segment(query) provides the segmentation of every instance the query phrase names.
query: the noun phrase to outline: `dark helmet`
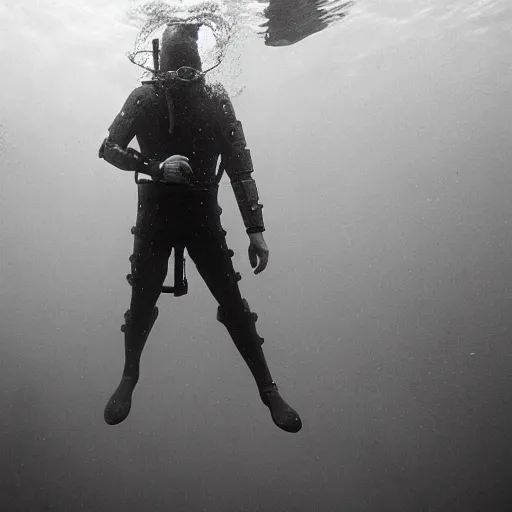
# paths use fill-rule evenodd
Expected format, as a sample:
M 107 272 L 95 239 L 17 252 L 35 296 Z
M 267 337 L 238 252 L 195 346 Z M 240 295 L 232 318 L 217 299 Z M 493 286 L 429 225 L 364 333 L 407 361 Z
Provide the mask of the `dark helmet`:
M 172 23 L 167 26 L 162 37 L 162 45 L 160 59 L 160 68 L 163 72 L 176 70 L 183 66 L 191 67 L 201 71 L 202 66 L 197 44 L 198 40 L 198 31 L 201 25 L 196 23 Z

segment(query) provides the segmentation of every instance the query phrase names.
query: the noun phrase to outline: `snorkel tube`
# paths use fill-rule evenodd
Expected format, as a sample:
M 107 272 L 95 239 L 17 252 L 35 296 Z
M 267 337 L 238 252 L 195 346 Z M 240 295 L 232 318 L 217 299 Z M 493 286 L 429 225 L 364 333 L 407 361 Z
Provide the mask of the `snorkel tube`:
M 153 73 L 154 77 L 158 76 L 159 70 L 159 55 L 160 51 L 159 44 L 159 40 L 160 39 L 156 38 L 152 40 L 153 65 L 154 66 Z

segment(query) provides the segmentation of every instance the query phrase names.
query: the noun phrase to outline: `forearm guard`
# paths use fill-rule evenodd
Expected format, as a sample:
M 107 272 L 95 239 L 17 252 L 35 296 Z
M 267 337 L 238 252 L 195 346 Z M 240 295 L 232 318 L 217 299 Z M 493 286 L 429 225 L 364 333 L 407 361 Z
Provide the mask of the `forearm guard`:
M 264 231 L 264 225 L 262 211 L 263 206 L 259 202 L 259 198 L 256 183 L 251 176 L 253 169 L 251 156 L 249 150 L 244 148 L 233 153 L 227 160 L 225 164 L 227 173 L 230 177 L 232 186 L 247 233 L 261 232 Z
M 222 162 L 227 173 L 230 178 L 232 187 L 248 234 L 265 231 L 262 212 L 263 205 L 259 204 L 259 198 L 256 183 L 252 177 L 253 167 L 250 150 L 246 148 L 246 142 L 241 122 L 237 120 L 230 104 L 224 104 L 224 113 L 228 119 L 225 129 L 224 136 L 227 143 L 228 149 L 223 155 Z
M 112 165 L 120 169 L 127 171 L 132 171 L 149 175 L 157 178 L 160 172 L 159 163 L 148 159 L 132 148 L 124 148 L 106 138 L 103 142 L 98 153 L 99 158 L 102 158 Z

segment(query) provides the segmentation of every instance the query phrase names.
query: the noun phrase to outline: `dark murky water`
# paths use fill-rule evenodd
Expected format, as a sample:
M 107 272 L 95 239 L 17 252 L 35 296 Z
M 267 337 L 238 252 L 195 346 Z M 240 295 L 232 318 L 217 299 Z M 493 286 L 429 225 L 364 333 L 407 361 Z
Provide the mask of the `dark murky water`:
M 40 0 L 26 3 L 0 2 L 2 73 L 0 77 L 1 224 L 1 374 L 0 501 L 5 511 L 135 511 L 248 512 L 373 511 L 506 512 L 511 510 L 512 351 L 510 347 L 512 284 L 510 258 L 512 243 L 510 215 L 512 108 L 510 55 L 512 19 L 509 1 L 372 0 L 353 2 L 340 22 L 301 40 L 302 31 L 271 37 L 296 44 L 269 48 L 262 33 L 244 39 L 243 52 L 226 78 L 245 86 L 234 102 L 252 152 L 267 225 L 270 265 L 261 276 L 252 276 L 246 256 L 247 239 L 228 182 L 222 186 L 223 220 L 242 280 L 242 291 L 258 314 L 268 360 L 286 398 L 302 413 L 305 426 L 300 435 L 288 435 L 274 428 L 243 363 L 215 317 L 215 304 L 194 269 L 189 269 L 190 294 L 179 300 L 161 298 L 161 315 L 148 343 L 131 417 L 117 428 L 105 426 L 101 413 L 123 367 L 120 326 L 130 295 L 125 279 L 129 266 L 136 195 L 132 179 L 97 159 L 97 150 L 109 124 L 141 73 L 125 58 L 138 32 L 127 20 L 125 2 Z M 299 26 L 317 27 L 306 15 Z

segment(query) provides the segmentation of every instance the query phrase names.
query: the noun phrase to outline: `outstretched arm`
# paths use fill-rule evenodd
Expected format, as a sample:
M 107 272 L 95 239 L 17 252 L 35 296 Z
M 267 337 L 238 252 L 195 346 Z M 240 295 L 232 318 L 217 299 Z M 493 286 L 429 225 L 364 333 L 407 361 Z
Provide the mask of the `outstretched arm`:
M 221 164 L 230 178 L 232 187 L 250 240 L 249 253 L 250 263 L 257 275 L 267 267 L 269 251 L 263 237 L 263 233 L 265 229 L 262 212 L 263 207 L 260 203 L 256 183 L 252 177 L 253 167 L 250 151 L 246 146 L 246 142 L 241 122 L 237 120 L 233 106 L 226 92 L 222 90 L 220 101 L 221 136 L 222 144 Z

